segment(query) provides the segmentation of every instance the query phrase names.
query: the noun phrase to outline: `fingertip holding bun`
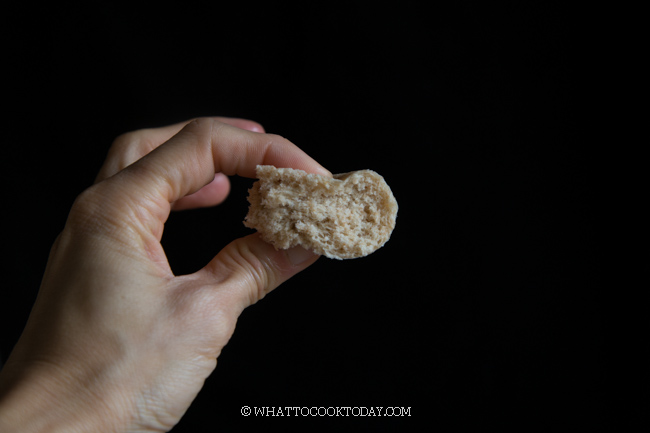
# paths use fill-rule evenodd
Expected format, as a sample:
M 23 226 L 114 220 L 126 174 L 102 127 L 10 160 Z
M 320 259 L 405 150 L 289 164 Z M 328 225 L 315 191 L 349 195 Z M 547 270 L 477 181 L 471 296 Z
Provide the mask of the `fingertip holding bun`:
M 258 179 L 249 191 L 249 210 L 244 222 L 244 226 L 257 230 L 265 240 L 278 249 L 287 249 L 297 245 L 334 259 L 347 259 L 363 257 L 374 252 L 387 242 L 395 226 L 398 206 L 390 188 L 382 176 L 370 169 L 335 175 L 331 178 L 294 169 L 258 165 L 256 171 Z

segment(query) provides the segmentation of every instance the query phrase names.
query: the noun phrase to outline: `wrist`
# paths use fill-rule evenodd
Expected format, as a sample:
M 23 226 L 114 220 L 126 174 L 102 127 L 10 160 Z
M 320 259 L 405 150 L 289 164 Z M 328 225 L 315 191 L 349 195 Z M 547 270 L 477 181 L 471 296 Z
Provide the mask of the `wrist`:
M 77 378 L 67 373 L 58 367 L 47 363 L 16 366 L 8 363 L 0 373 L 0 429 L 3 433 L 78 432 L 100 431 L 105 432 L 124 431 L 124 423 L 118 422 L 119 414 L 109 412 L 111 405 L 105 400 L 93 394 L 95 385 L 90 378 L 87 387 Z

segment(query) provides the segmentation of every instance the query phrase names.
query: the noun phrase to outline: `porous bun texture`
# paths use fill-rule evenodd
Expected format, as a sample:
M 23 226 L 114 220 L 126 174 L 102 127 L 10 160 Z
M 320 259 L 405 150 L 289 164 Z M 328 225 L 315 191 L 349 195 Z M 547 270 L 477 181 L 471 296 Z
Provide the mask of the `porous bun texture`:
M 285 249 L 300 245 L 319 254 L 335 259 L 348 259 L 362 257 L 372 253 L 381 247 L 388 241 L 395 226 L 398 206 L 390 188 L 382 176 L 372 170 L 363 170 L 340 174 L 330 177 L 307 173 L 301 170 L 257 165 L 256 172 L 258 179 L 249 191 L 249 210 L 243 225 L 258 231 L 264 239 L 278 249 Z

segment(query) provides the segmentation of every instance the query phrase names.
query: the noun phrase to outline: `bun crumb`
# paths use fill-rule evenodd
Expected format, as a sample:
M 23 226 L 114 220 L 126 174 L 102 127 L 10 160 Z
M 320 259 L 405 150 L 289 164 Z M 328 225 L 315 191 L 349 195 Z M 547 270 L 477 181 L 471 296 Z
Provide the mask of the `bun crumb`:
M 330 177 L 307 173 L 301 170 L 257 165 L 256 172 L 258 179 L 249 191 L 249 210 L 244 222 L 245 226 L 257 230 L 265 241 L 271 243 L 277 249 L 286 249 L 299 245 L 332 259 L 348 259 L 362 257 L 374 252 L 387 242 L 395 226 L 398 206 L 390 188 L 382 176 L 372 170 L 363 170 L 340 174 Z

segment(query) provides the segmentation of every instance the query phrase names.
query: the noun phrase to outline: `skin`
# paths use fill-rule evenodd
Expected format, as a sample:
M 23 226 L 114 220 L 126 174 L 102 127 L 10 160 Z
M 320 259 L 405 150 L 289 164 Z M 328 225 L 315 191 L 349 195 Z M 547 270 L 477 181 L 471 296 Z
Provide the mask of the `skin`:
M 170 211 L 217 205 L 227 197 L 230 187 L 227 176 L 238 175 L 253 178 L 258 163 L 294 168 L 325 175 L 332 175 L 291 142 L 277 135 L 265 134 L 261 125 L 245 119 L 203 118 L 165 127 L 131 132 L 116 139 L 93 185 L 77 197 L 64 228 L 53 246 L 37 299 L 22 335 L 0 375 L 0 432 L 72 432 L 91 431 L 114 432 L 168 431 L 179 421 L 215 367 L 218 356 L 231 337 L 239 314 L 287 279 L 314 263 L 318 256 L 299 247 L 277 251 L 254 234 L 235 240 L 220 251 L 206 266 L 192 275 L 174 276 L 160 243 L 164 225 Z

